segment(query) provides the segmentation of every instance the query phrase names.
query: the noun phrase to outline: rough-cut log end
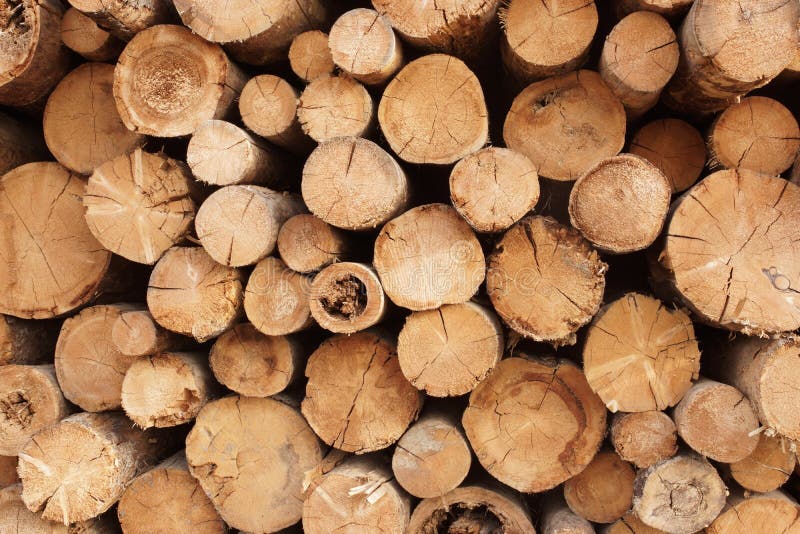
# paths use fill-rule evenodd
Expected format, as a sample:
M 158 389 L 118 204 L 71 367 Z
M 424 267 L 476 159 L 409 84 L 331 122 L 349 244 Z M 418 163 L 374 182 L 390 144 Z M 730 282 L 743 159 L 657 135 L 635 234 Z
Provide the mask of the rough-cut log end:
M 249 321 L 261 332 L 267 335 L 284 335 L 294 333 L 307 328 L 314 323 L 310 312 L 309 301 L 311 282 L 309 277 L 291 270 L 279 258 L 267 257 L 260 261 L 255 267 L 246 285 L 244 297 L 244 310 Z
M 796 465 L 796 458 L 790 443 L 785 439 L 779 436 L 771 436 L 761 433 L 756 449 L 747 457 L 730 465 L 730 473 L 734 480 L 746 490 L 757 492 L 768 492 L 778 489 L 787 481 L 794 470 Z
M 194 337 L 198 341 L 202 342 L 217 336 L 231 327 L 241 312 L 243 293 L 242 273 L 236 269 L 218 264 L 201 247 L 173 247 L 164 254 L 152 271 L 147 291 L 147 302 L 149 310 L 157 322 L 166 329 L 185 335 Z
M 610 427 L 610 438 L 615 450 L 623 460 L 633 463 L 637 468 L 646 468 L 660 461 L 674 456 L 677 452 L 677 429 L 671 418 L 663 412 L 655 410 L 635 413 L 621 413 L 615 414 Z
M 407 491 L 418 498 L 432 498 L 441 496 L 451 491 L 461 484 L 470 470 L 472 458 L 466 438 L 455 419 L 440 413 L 431 413 L 422 416 L 419 421 L 410 427 L 398 442 L 392 457 L 392 470 L 397 481 Z
M 551 76 L 559 75 L 577 69 L 585 62 L 598 25 L 598 12 L 594 1 L 578 0 L 568 0 L 550 4 L 527 0 L 512 0 L 501 12 L 500 16 L 503 23 L 504 37 L 501 43 L 501 54 L 505 66 L 519 82 L 527 83 Z
M 622 149 L 625 140 L 626 120 L 625 110 L 620 101 L 603 82 L 599 74 L 585 69 L 532 84 L 522 91 L 515 99 L 505 120 L 503 131 L 503 137 L 507 146 L 527 156 L 537 168 L 540 177 L 563 181 L 576 180 L 600 159 L 616 155 Z
M 331 225 L 348 230 L 371 230 L 399 215 L 406 209 L 409 201 L 409 185 L 405 173 L 392 156 L 372 141 L 354 137 L 344 137 L 321 143 L 310 155 L 304 166 L 301 186 L 303 197 L 310 211 Z
M 422 405 L 422 395 L 405 379 L 400 371 L 395 344 L 375 333 L 361 332 L 350 336 L 340 335 L 329 338 L 309 357 L 305 372 L 307 377 L 306 396 L 302 403 L 302 413 L 316 433 L 324 442 L 342 450 L 359 454 L 384 449 L 397 441 L 417 415 Z
M 307 211 L 299 196 L 288 193 L 274 191 L 268 188 L 250 185 L 230 185 L 217 190 L 208 197 L 199 208 L 195 222 L 197 235 L 206 252 L 217 262 L 223 265 L 235 267 L 253 265 L 274 251 L 279 230 L 283 223 L 292 216 Z
M 788 533 L 800 530 L 800 505 L 785 493 L 780 491 L 751 495 L 745 498 L 739 495 L 733 496 L 729 499 L 727 507 L 711 525 L 705 530 L 709 534 L 747 534 L 755 532 L 771 531 Z
M 246 532 L 275 532 L 299 522 L 302 514 L 303 474 L 317 467 L 323 456 L 320 442 L 297 410 L 275 399 L 262 399 L 233 396 L 214 401 L 205 406 L 198 416 L 194 427 L 186 439 L 186 456 L 190 472 L 198 481 L 228 525 Z
M 415 312 L 407 317 L 398 339 L 398 352 L 401 369 L 408 380 L 416 387 L 435 397 L 459 396 L 470 392 L 490 372 L 503 356 L 504 346 L 504 337 L 501 323 L 492 311 L 472 302 L 445 305 L 438 309 Z
M 465 157 L 454 166 L 449 179 L 450 195 L 452 203 L 458 211 L 476 231 L 492 233 L 503 231 L 519 220 L 536 206 L 540 191 L 537 171 L 532 162 L 522 154 L 504 148 L 488 147 Z
M 70 8 L 66 12 L 61 22 L 61 38 L 65 46 L 77 53 L 89 61 L 107 61 L 116 59 L 124 46 L 124 42 L 118 39 L 97 25 L 93 20 L 74 8 Z
M 635 133 L 628 149 L 630 153 L 643 157 L 658 168 L 669 180 L 673 193 L 683 192 L 694 184 L 700 176 L 705 166 L 706 158 L 705 143 L 702 136 L 698 130 L 686 122 L 675 118 L 667 118 L 654 121 L 645 125 Z
M 297 117 L 305 134 L 318 143 L 341 137 L 351 136 L 358 137 L 366 136 L 374 121 L 374 105 L 371 97 L 364 86 L 352 78 L 341 76 L 323 76 L 313 80 L 305 89 L 300 97 L 297 112 Z
M 566 502 L 571 510 L 585 519 L 598 523 L 611 523 L 620 518 L 631 508 L 635 473 L 633 468 L 613 451 L 603 451 L 598 453 L 589 465 L 581 472 L 565 482 L 563 491 Z
M 748 170 L 729 170 L 713 173 L 684 194 L 675 205 L 667 229 L 665 246 L 660 257 L 660 263 L 668 272 L 669 281 L 686 305 L 702 319 L 714 326 L 756 335 L 796 330 L 800 325 L 800 311 L 795 304 L 795 280 L 800 259 L 800 241 L 791 239 L 800 225 L 800 187 L 785 180 L 760 175 Z
M 365 84 L 376 85 L 384 83 L 399 69 L 403 61 L 403 54 L 399 39 L 395 34 L 388 20 L 373 9 L 357 8 L 342 14 L 335 22 L 330 30 L 329 45 L 334 63 L 344 72 Z
M 290 269 L 302 273 L 311 273 L 322 269 L 329 265 L 345 258 L 349 251 L 348 238 L 345 233 L 312 214 L 298 214 L 287 220 L 282 226 L 278 234 L 276 246 L 281 258 Z
M 313 147 L 313 141 L 303 133 L 297 117 L 297 112 L 299 93 L 285 80 L 274 75 L 264 74 L 253 77 L 245 84 L 239 99 L 239 109 L 244 125 L 258 135 L 277 145 L 299 154 L 307 154 Z
M 330 331 L 338 333 L 353 333 L 370 327 L 378 323 L 386 313 L 386 297 L 377 275 L 373 269 L 366 264 L 343 262 L 328 266 L 315 276 L 311 286 L 309 304 L 311 314 L 319 325 Z
M 510 328 L 526 337 L 559 345 L 575 343 L 575 331 L 591 320 L 600 307 L 605 286 L 605 272 L 607 267 L 585 239 L 576 231 L 568 228 L 549 218 L 530 216 L 523 219 L 504 234 L 488 261 L 487 292 L 497 313 Z
M 634 484 L 633 510 L 644 524 L 671 534 L 688 534 L 696 532 L 708 526 L 719 514 L 726 502 L 727 490 L 716 470 L 702 457 L 692 454 L 680 454 L 670 459 L 665 460 L 638 472 Z
M 462 418 L 464 429 L 477 458 L 492 476 L 519 491 L 538 492 L 553 488 L 583 470 L 596 454 L 604 437 L 606 428 L 606 410 L 601 401 L 591 390 L 579 368 L 565 360 L 548 360 L 513 357 L 501 361 L 484 381 L 480 382 L 470 395 L 469 405 Z
M 282 392 L 302 371 L 302 359 L 303 353 L 298 343 L 293 339 L 283 336 L 267 336 L 259 332 L 251 323 L 240 323 L 217 339 L 211 349 L 209 363 L 216 379 L 231 390 L 249 397 L 267 397 Z
M 665 409 L 678 403 L 697 377 L 700 369 L 700 352 L 691 320 L 684 311 L 667 307 L 659 300 L 637 293 L 629 293 L 608 305 L 598 313 L 589 327 L 583 351 L 585 373 L 592 389 L 600 396 L 611 411 L 636 412 Z
M 446 304 L 453 304 L 467 301 L 476 293 L 485 276 L 485 260 L 481 246 L 470 227 L 451 206 L 442 204 L 428 204 L 411 209 L 384 225 L 375 242 L 373 263 L 386 293 L 395 304 L 416 311 L 434 309 Z
M 328 43 L 329 35 L 319 30 L 311 30 L 299 34 L 293 39 L 288 52 L 288 57 L 292 71 L 303 81 L 310 82 L 317 78 L 333 74 L 335 67 Z
M 591 523 L 582 517 L 573 512 L 567 505 L 560 492 L 556 490 L 545 497 L 541 505 L 541 512 L 540 516 L 539 527 L 541 534 L 595 534 L 595 530 Z
M 488 115 L 482 89 L 477 77 L 460 59 L 442 54 L 431 54 L 420 58 L 405 66 L 386 87 L 378 107 L 378 118 L 382 132 L 394 152 L 402 159 L 410 163 L 450 164 L 479 149 L 488 141 Z
M 343 532 L 355 528 L 362 532 L 379 532 L 389 534 L 401 534 L 405 532 L 411 515 L 411 498 L 392 478 L 392 473 L 378 456 L 352 457 L 328 472 L 309 494 L 304 501 L 302 523 L 304 532 L 308 534 L 328 534 L 334 532 Z
M 139 357 L 155 354 L 182 344 L 180 340 L 170 332 L 160 327 L 150 313 L 145 310 L 132 310 L 122 312 L 112 325 L 111 336 L 112 342 L 123 355 Z
M 407 531 L 422 534 L 436 534 L 444 532 L 464 533 L 481 532 L 504 532 L 526 534 L 531 534 L 535 532 L 527 507 L 521 499 L 507 490 L 488 486 L 471 485 L 457 488 L 442 496 L 423 500 L 414 510 Z
M 103 248 L 92 235 L 85 221 L 81 198 L 85 191 L 85 181 L 54 162 L 26 164 L 13 170 L 0 178 L 0 214 L 0 255 L 8 260 L 0 263 L 0 313 L 26 318 L 45 319 L 69 312 L 94 298 L 110 263 L 111 253 Z M 35 239 L 32 231 L 42 236 Z
M 155 532 L 190 532 L 194 534 L 225 534 L 228 530 L 211 501 L 201 489 L 197 480 L 191 476 L 183 453 L 178 453 L 135 479 L 128 485 L 119 502 L 117 513 L 123 531 L 127 534 L 149 534 Z
M 14 456 L 18 454 L 33 434 L 45 427 L 56 423 L 69 414 L 70 409 L 60 390 L 53 365 L 30 366 L 26 365 L 2 365 L 0 369 L 0 455 Z
M 186 165 L 161 153 L 151 154 L 138 149 L 107 161 L 96 168 L 89 179 L 83 202 L 86 209 L 85 218 L 91 232 L 105 248 L 131 261 L 152 265 L 172 246 L 181 242 L 189 232 L 195 212 L 195 204 L 190 196 L 192 191 L 192 177 Z
M 216 389 L 206 356 L 201 353 L 190 353 L 170 352 L 142 358 L 134 362 L 128 369 L 122 384 L 121 403 L 126 415 L 137 425 L 142 428 L 159 428 L 175 426 L 192 421 Z
M 183 26 L 159 25 L 138 33 L 128 44 L 120 56 L 114 74 L 114 95 L 121 118 L 129 129 L 140 133 L 162 137 L 173 137 L 191 134 L 203 121 L 222 117 L 228 112 L 245 82 L 244 74 L 229 61 L 220 47 L 199 37 Z
M 659 169 L 645 159 L 631 154 L 624 154 L 599 161 L 577 180 L 570 193 L 569 204 L 570 223 L 598 248 L 611 253 L 628 253 L 644 249 L 653 243 L 660 233 L 668 212 L 671 193 L 671 187 L 667 179 Z
M 716 119 L 711 128 L 708 140 L 708 149 L 710 156 L 710 167 L 747 169 L 771 176 L 779 175 L 791 166 L 800 148 L 800 128 L 791 111 L 778 101 L 767 97 L 754 96 L 743 99 L 724 110 Z

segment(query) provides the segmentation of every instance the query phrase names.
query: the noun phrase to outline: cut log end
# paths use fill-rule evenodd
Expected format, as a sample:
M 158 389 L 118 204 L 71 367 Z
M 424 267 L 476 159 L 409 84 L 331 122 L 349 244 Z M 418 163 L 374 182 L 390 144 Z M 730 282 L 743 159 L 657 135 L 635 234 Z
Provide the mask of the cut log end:
M 734 480 L 746 490 L 766 493 L 780 488 L 789 478 L 796 466 L 796 458 L 790 443 L 785 439 L 779 436 L 771 436 L 761 433 L 755 450 L 747 457 L 730 465 L 730 473 Z
M 305 398 L 302 403 L 302 412 L 318 436 L 329 445 L 348 452 L 364 453 L 386 448 L 397 441 L 418 413 L 422 405 L 422 396 L 403 376 L 400 370 L 394 344 L 376 334 L 369 332 L 361 332 L 350 336 L 338 335 L 328 339 L 310 356 L 305 372 L 308 379 Z M 342 355 L 347 355 L 347 365 L 343 365 Z
M 338 333 L 353 333 L 370 327 L 378 323 L 386 313 L 386 298 L 378 276 L 372 268 L 365 264 L 344 262 L 328 266 L 316 275 L 311 286 L 309 303 L 311 314 L 319 325 L 330 331 Z
M 471 302 L 446 305 L 438 309 L 415 312 L 408 316 L 399 336 L 398 343 L 399 362 L 404 375 L 416 387 L 435 397 L 459 396 L 470 392 L 494 367 L 502 357 L 504 349 L 504 336 L 499 320 L 490 310 Z
M 322 76 L 309 83 L 300 97 L 297 112 L 297 116 L 304 133 L 318 143 L 345 136 L 364 137 L 373 126 L 374 110 L 372 98 L 363 85 L 351 78 L 340 76 Z
M 531 2 L 523 0 L 516 0 L 508 3 L 508 7 L 501 11 L 504 31 L 504 38 L 501 44 L 501 52 L 505 66 L 519 82 L 526 83 L 551 76 L 559 75 L 578 68 L 585 62 L 598 25 L 598 12 L 594 1 L 568 0 L 551 6 L 543 2 Z M 538 28 L 535 32 L 531 33 L 531 28 Z
M 172 334 L 159 326 L 149 312 L 144 310 L 132 310 L 122 312 L 112 325 L 111 336 L 112 342 L 123 355 L 137 357 L 151 355 L 172 348 L 180 343 Z
M 566 502 L 571 510 L 583 518 L 598 523 L 611 523 L 620 518 L 631 508 L 635 473 L 634 469 L 614 452 L 610 451 L 603 451 L 598 453 L 589 465 L 581 472 L 565 482 L 563 491 Z
M 461 60 L 451 56 L 440 54 L 431 54 L 420 58 L 405 66 L 388 85 L 383 94 L 378 109 L 378 118 L 382 131 L 393 151 L 402 159 L 410 163 L 450 164 L 479 149 L 488 141 L 488 117 L 484 95 L 477 77 Z
M 459 212 L 476 231 L 492 233 L 503 231 L 519 220 L 536 206 L 540 192 L 538 176 L 535 166 L 522 154 L 503 148 L 489 147 L 467 156 L 456 164 L 451 172 L 449 182 L 451 199 L 454 206 Z
M 291 70 L 303 81 L 310 82 L 317 78 L 333 74 L 335 67 L 329 46 L 329 35 L 319 30 L 312 30 L 298 34 L 292 41 L 288 54 Z
M 560 492 L 555 491 L 548 495 L 542 503 L 539 527 L 541 534 L 594 534 L 595 530 L 591 523 L 582 517 L 573 512 L 567 505 Z
M 669 416 L 663 412 L 655 410 L 635 413 L 620 413 L 615 415 L 611 423 L 610 432 L 611 441 L 617 453 L 624 460 L 632 463 L 639 468 L 646 468 L 660 461 L 674 456 L 678 451 L 677 438 L 677 430 L 675 424 Z
M 673 193 L 683 192 L 694 184 L 700 176 L 705 166 L 706 158 L 705 143 L 702 136 L 698 130 L 686 122 L 678 119 L 668 118 L 654 121 L 645 125 L 635 133 L 629 147 L 629 152 L 644 158 L 657 167 L 669 180 Z
M 585 239 L 576 231 L 563 226 L 552 219 L 530 215 L 508 230 L 496 246 L 488 261 L 487 292 L 496 311 L 509 327 L 526 337 L 559 345 L 575 343 L 575 331 L 591 320 L 600 307 L 605 286 L 605 272 L 607 267 Z M 533 315 L 531 309 L 541 310 Z
M 186 439 L 186 456 L 191 474 L 196 478 L 227 524 L 234 528 L 249 532 L 275 532 L 299 522 L 302 514 L 303 477 L 305 473 L 317 467 L 323 456 L 320 442 L 297 410 L 277 400 L 233 396 L 221 399 L 208 404 L 201 410 L 194 427 Z
M 95 168 L 89 180 L 83 202 L 86 209 L 85 218 L 91 232 L 105 248 L 131 261 L 152 265 L 172 246 L 182 241 L 189 232 L 195 212 L 195 204 L 190 197 L 193 185 L 192 177 L 186 165 L 163 154 L 151 154 L 138 149 L 105 162 Z
M 331 28 L 328 43 L 334 63 L 346 73 L 365 84 L 375 85 L 384 83 L 399 69 L 403 61 L 403 54 L 399 39 L 395 34 L 388 20 L 372 9 L 358 8 L 346 12 L 337 19 Z
M 68 0 L 72 6 L 94 20 L 101 27 L 107 30 L 122 41 L 128 41 L 137 33 L 151 26 L 173 22 L 174 16 L 170 0 L 155 0 L 128 2 L 115 0 L 110 2 L 102 0 Z
M 539 176 L 562 181 L 576 180 L 599 160 L 616 155 L 622 148 L 625 140 L 626 118 L 624 107 L 602 80 L 599 74 L 585 69 L 575 72 L 537 82 L 524 89 L 515 99 L 505 120 L 503 134 L 507 147 L 526 155 L 538 169 Z
M 74 8 L 70 8 L 65 13 L 61 23 L 61 38 L 65 46 L 77 53 L 89 61 L 107 61 L 115 59 L 123 49 L 125 43 L 118 39 L 105 30 L 99 27 L 93 20 Z
M 392 457 L 392 470 L 397 481 L 406 491 L 418 498 L 432 498 L 442 496 L 459 486 L 467 476 L 471 466 L 471 453 L 464 434 L 452 418 L 438 413 L 431 413 L 424 416 L 409 428 L 397 444 Z
M 469 405 L 464 414 L 462 420 L 466 434 L 479 461 L 490 474 L 502 482 L 522 492 L 539 492 L 553 488 L 583 470 L 597 453 L 606 431 L 606 411 L 601 401 L 591 390 L 582 372 L 574 365 L 565 360 L 551 361 L 513 357 L 501 361 L 489 376 L 471 392 Z M 531 424 L 519 424 L 521 420 Z
M 583 351 L 585 373 L 590 385 L 612 412 L 643 412 L 651 410 L 662 410 L 677 404 L 692 385 L 692 381 L 697 378 L 700 367 L 700 352 L 691 320 L 684 311 L 670 309 L 657 299 L 636 293 L 629 293 L 608 305 L 600 311 L 589 327 Z
M 242 274 L 239 270 L 218 264 L 200 247 L 173 247 L 164 254 L 152 271 L 147 292 L 147 305 L 155 320 L 166 329 L 191 337 L 202 342 L 217 336 L 231 327 L 240 314 L 243 296 L 242 285 Z
M 330 225 L 316 216 L 308 214 L 298 214 L 288 219 L 282 226 L 278 234 L 276 246 L 281 258 L 290 269 L 302 273 L 309 273 L 321 270 L 330 264 L 345 258 L 349 250 L 348 239 L 344 232 Z
M 252 77 L 244 87 L 239 99 L 239 109 L 244 125 L 258 135 L 277 145 L 299 154 L 305 154 L 313 148 L 313 142 L 303 133 L 297 118 L 297 110 L 299 94 L 287 81 L 274 75 L 265 74 Z
M 729 498 L 728 506 L 705 531 L 709 534 L 746 534 L 750 532 L 758 532 L 766 529 L 784 532 L 792 532 L 800 529 L 800 521 L 797 517 L 800 513 L 800 507 L 795 500 L 784 492 L 777 491 L 764 494 L 756 494 L 745 498 L 738 495 Z
M 428 204 L 411 209 L 384 225 L 375 242 L 373 263 L 386 293 L 395 304 L 415 311 L 438 308 L 444 304 L 453 304 L 467 301 L 473 296 L 485 277 L 485 260 L 480 244 L 470 227 L 451 206 L 442 204 Z
M 409 200 L 409 185 L 405 173 L 392 156 L 372 141 L 354 137 L 344 137 L 321 143 L 311 154 L 304 165 L 301 187 L 303 198 L 311 212 L 333 226 L 350 230 L 372 230 L 400 214 L 407 208 Z
M 648 11 L 657 13 L 672 20 L 676 20 L 688 11 L 694 0 L 614 0 L 617 10 L 618 18 L 622 18 L 631 13 L 639 11 Z
M 250 397 L 267 397 L 282 392 L 302 371 L 302 350 L 297 342 L 284 336 L 267 336 L 258 331 L 251 323 L 241 323 L 219 337 L 211 348 L 209 359 L 212 371 L 219 382 L 235 392 Z
M 309 277 L 291 270 L 279 258 L 267 257 L 260 261 L 255 267 L 246 285 L 244 299 L 244 310 L 249 321 L 261 332 L 267 335 L 284 335 L 294 333 L 307 328 L 314 323 L 310 312 L 309 301 L 311 282 Z
M 665 221 L 670 203 L 671 187 L 667 179 L 660 170 L 645 159 L 631 154 L 624 154 L 600 161 L 577 180 L 570 194 L 569 205 L 570 221 L 585 237 L 600 249 L 613 253 L 628 253 L 644 249 L 653 243 L 660 233 Z

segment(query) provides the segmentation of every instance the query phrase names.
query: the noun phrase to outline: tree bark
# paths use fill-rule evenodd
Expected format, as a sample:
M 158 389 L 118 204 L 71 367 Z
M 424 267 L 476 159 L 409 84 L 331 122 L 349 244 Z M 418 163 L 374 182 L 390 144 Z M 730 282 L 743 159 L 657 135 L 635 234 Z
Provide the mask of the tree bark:
M 500 49 L 503 64 L 518 83 L 526 85 L 537 80 L 566 73 L 580 68 L 586 61 L 598 24 L 598 12 L 594 1 L 576 0 L 561 0 L 549 3 L 526 0 L 512 0 L 499 12 L 504 31 Z
M 128 129 L 139 133 L 161 137 L 177 137 L 191 134 L 206 120 L 223 118 L 231 112 L 248 77 L 227 58 L 221 47 L 204 40 L 183 26 L 171 25 L 158 25 L 138 33 L 125 48 L 119 58 L 114 74 L 114 96 L 120 116 Z
M 366 85 L 382 85 L 402 66 L 404 59 L 403 51 L 399 39 L 395 34 L 388 19 L 372 9 L 358 8 L 344 13 L 336 20 L 330 30 L 328 43 L 334 63 L 345 73 Z
M 497 313 L 510 328 L 523 336 L 557 345 L 574 344 L 576 331 L 591 320 L 600 307 L 605 286 L 605 273 L 607 266 L 584 238 L 576 231 L 561 225 L 553 219 L 539 216 L 528 216 L 507 231 L 498 242 L 493 253 L 489 256 L 486 280 L 487 292 Z M 535 314 L 530 314 L 532 309 L 540 310 Z
M 167 0 L 68 0 L 72 7 L 78 10 L 91 19 L 99 26 L 123 41 L 129 41 L 138 33 L 152 26 L 171 23 L 174 18 L 171 3 Z
M 606 37 L 599 64 L 599 71 L 603 80 L 620 100 L 625 108 L 628 122 L 639 118 L 656 105 L 662 91 L 676 70 L 679 59 L 679 48 L 676 35 L 665 18 L 658 14 L 647 11 L 638 11 L 623 18 Z
M 651 410 L 663 410 L 676 404 L 681 400 L 697 378 L 700 368 L 700 352 L 691 320 L 685 312 L 668 308 L 659 300 L 637 293 L 629 293 L 608 305 L 597 314 L 588 329 L 583 350 L 584 368 L 589 384 L 612 412 L 643 412 Z
M 321 444 L 298 411 L 278 400 L 232 396 L 211 402 L 201 410 L 194 427 L 186 439 L 186 456 L 190 472 L 209 496 L 223 519 L 230 527 L 249 532 L 274 532 L 292 525 L 301 519 L 303 504 L 303 476 L 322 461 L 323 453 Z
M 244 125 L 258 135 L 277 145 L 297 154 L 304 155 L 311 151 L 314 145 L 312 140 L 304 134 L 297 118 L 299 92 L 284 79 L 270 74 L 262 74 L 252 78 L 244 85 L 239 100 L 239 109 Z
M 754 96 L 743 99 L 724 110 L 712 124 L 708 138 L 709 166 L 713 169 L 728 168 L 747 169 L 771 176 L 777 176 L 790 168 L 800 148 L 800 128 L 791 111 L 778 101 L 767 97 Z
M 398 339 L 398 350 L 399 362 L 404 375 L 415 387 L 434 397 L 446 397 L 463 395 L 473 390 L 477 384 L 487 376 L 502 358 L 505 346 L 503 330 L 499 320 L 492 310 L 471 301 L 459 304 L 445 305 L 435 310 L 414 312 L 407 317 Z
M 5 365 L 0 367 L 0 455 L 15 456 L 20 452 L 31 436 L 43 428 L 56 423 L 69 414 L 71 410 L 59 387 L 53 365 Z
M 243 274 L 237 269 L 217 264 L 201 247 L 173 247 L 164 254 L 153 269 L 147 291 L 147 305 L 154 319 L 164 328 L 191 337 L 200 342 L 206 341 L 231 328 L 241 313 L 243 297 Z
M 271 336 L 291 334 L 309 328 L 313 323 L 309 305 L 311 278 L 291 270 L 279 258 L 267 257 L 260 261 L 255 267 L 246 285 L 244 297 L 244 310 L 249 321 L 262 333 Z
M 81 197 L 85 192 L 86 184 L 84 180 L 56 163 L 44 162 L 23 165 L 4 175 L 0 180 L 0 254 L 6 261 L 0 262 L 0 313 L 26 318 L 42 319 L 55 317 L 73 310 L 94 298 L 109 267 L 111 253 L 103 248 L 92 235 L 85 221 Z M 32 231 L 42 237 L 34 239 Z
M 392 458 L 392 470 L 397 481 L 404 489 L 414 496 L 422 499 L 439 497 L 448 493 L 460 485 L 466 477 L 471 467 L 472 458 L 468 443 L 456 417 L 440 412 L 430 412 L 425 414 L 407 430 L 397 443 Z
M 462 420 L 466 434 L 478 459 L 491 475 L 516 490 L 528 493 L 544 491 L 555 487 L 583 470 L 597 453 L 606 431 L 606 411 L 600 399 L 592 392 L 579 368 L 566 360 L 552 360 L 512 357 L 501 361 L 489 376 L 472 391 L 469 403 Z
M 428 204 L 411 209 L 385 224 L 375 241 L 373 263 L 386 293 L 395 304 L 416 311 L 439 308 L 444 304 L 454 304 L 468 301 L 476 292 L 485 277 L 485 260 L 480 244 L 469 226 L 451 206 L 442 204 Z
M 130 481 L 167 453 L 172 444 L 167 434 L 136 430 L 120 412 L 97 414 L 83 412 L 68 417 L 59 423 L 39 431 L 20 453 L 19 473 L 23 486 L 22 498 L 30 511 L 41 512 L 44 519 L 68 524 L 93 518 L 106 511 L 118 501 Z
M 581 70 L 531 84 L 515 98 L 504 123 L 503 136 L 507 147 L 526 155 L 537 168 L 540 177 L 563 181 L 574 181 L 600 160 L 618 154 L 623 147 L 625 140 L 626 119 L 625 110 L 622 104 L 601 79 L 600 75 L 592 71 Z
M 668 415 L 660 411 L 653 410 L 635 413 L 618 413 L 614 415 L 610 428 L 610 438 L 615 450 L 623 460 L 633 463 L 639 469 L 647 468 L 656 463 L 674 456 L 677 452 L 677 430 L 675 424 Z
M 128 485 L 120 499 L 116 512 L 123 530 L 127 534 L 147 534 L 155 532 L 190 532 L 200 534 L 225 534 L 227 528 L 211 501 L 202 490 L 197 480 L 190 475 L 184 452 L 179 452 L 137 477 Z
M 403 160 L 410 163 L 450 164 L 479 149 L 488 142 L 488 115 L 483 92 L 478 79 L 465 63 L 454 57 L 442 54 L 431 54 L 413 61 L 404 67 L 386 87 L 378 107 L 378 119 L 383 134 L 394 152 Z
M 653 121 L 646 124 L 635 132 L 628 148 L 629 152 L 644 158 L 657 167 L 669 180 L 673 193 L 683 192 L 694 184 L 704 170 L 706 159 L 705 141 L 699 131 L 687 122 L 673 118 L 666 118 Z
M 304 166 L 301 186 L 303 197 L 310 211 L 329 224 L 348 230 L 372 230 L 404 212 L 407 208 L 410 200 L 409 186 L 406 174 L 391 155 L 370 140 L 353 137 L 343 137 L 321 143 L 309 156 Z
M 387 468 L 380 457 L 372 455 L 360 457 L 352 457 L 328 472 L 306 498 L 303 507 L 302 523 L 304 532 L 310 534 L 325 534 L 348 531 L 355 528 L 362 532 L 380 532 L 386 534 L 404 534 L 410 518 L 412 507 L 411 498 L 393 478 L 391 470 Z
M 327 339 L 309 358 L 305 371 L 307 377 L 306 396 L 302 403 L 302 413 L 316 433 L 325 443 L 345 451 L 360 454 L 387 448 L 397 441 L 416 417 L 422 406 L 423 396 L 401 375 L 394 343 L 374 332 L 360 332 L 349 336 L 337 335 Z
M 571 224 L 599 249 L 614 254 L 623 254 L 645 249 L 653 243 L 659 235 L 666 219 L 670 203 L 671 187 L 666 177 L 658 168 L 645 159 L 631 154 L 622 154 L 599 161 L 577 180 L 570 193 L 568 210 Z
M 86 193 L 83 197 L 86 221 L 92 234 L 107 249 L 131 261 L 151 265 L 157 262 L 169 248 L 181 242 L 189 234 L 195 213 L 195 204 L 191 197 L 194 179 L 186 165 L 161 153 L 151 154 L 137 148 L 133 151 L 108 160 L 96 168 L 89 179 Z
M 276 62 L 284 57 L 293 39 L 297 34 L 323 25 L 327 15 L 325 3 L 319 0 L 301 0 L 294 2 L 286 2 L 279 0 L 238 0 L 221 9 L 215 3 L 207 3 L 200 0 L 175 0 L 174 4 L 184 24 L 190 27 L 192 31 L 208 41 L 225 43 L 227 51 L 238 61 L 253 65 L 262 65 Z
M 97 25 L 94 21 L 73 6 L 66 11 L 61 22 L 61 38 L 65 46 L 90 61 L 111 61 L 116 59 L 124 47 L 124 42 Z
M 374 125 L 374 104 L 372 98 L 363 85 L 350 77 L 342 76 L 320 76 L 309 83 L 300 95 L 297 111 L 297 116 L 303 132 L 318 144 L 339 137 L 366 137 Z
M 311 30 L 296 35 L 292 41 L 288 53 L 288 57 L 292 71 L 302 80 L 307 83 L 319 77 L 330 75 L 334 73 L 335 68 L 328 42 L 328 34 L 318 30 Z
M 727 170 L 713 173 L 676 200 L 666 231 L 665 245 L 659 259 L 666 276 L 665 282 L 699 318 L 713 326 L 760 336 L 800 328 L 800 311 L 795 305 L 793 282 L 800 259 L 800 244 L 791 240 L 800 222 L 800 188 L 782 179 L 763 176 L 748 170 Z
M 0 66 L 0 105 L 27 108 L 35 108 L 43 104 L 45 98 L 59 80 L 63 78 L 70 66 L 70 51 L 61 43 L 60 28 L 64 8 L 59 0 L 42 0 L 37 2 L 15 3 L 5 3 L 0 11 L 0 23 L 5 29 L 0 36 L 0 47 L 4 52 L 4 59 Z
M 633 495 L 633 487 L 635 472 L 631 465 L 624 461 L 614 451 L 600 451 L 585 469 L 565 482 L 563 492 L 567 504 L 574 513 L 590 521 L 598 523 L 611 523 L 620 518 L 631 508 Z
M 797 49 L 797 23 L 800 7 L 797 3 L 780 0 L 746 0 L 742 2 L 703 0 L 695 0 L 681 25 L 679 36 L 682 54 L 676 74 L 667 87 L 664 100 L 667 105 L 684 113 L 712 113 L 726 108 L 739 97 L 766 84 L 783 70 L 793 59 Z
M 298 214 L 290 218 L 283 223 L 278 234 L 276 246 L 281 258 L 290 269 L 302 273 L 311 273 L 319 271 L 333 263 L 345 260 L 349 255 L 351 248 L 348 241 L 348 236 L 341 230 L 331 225 L 314 215 L 308 214 Z
M 250 323 L 240 323 L 217 339 L 211 349 L 209 363 L 216 379 L 225 386 L 239 394 L 250 397 L 267 397 L 279 393 L 288 387 L 302 373 L 304 365 L 304 353 L 300 345 L 295 339 L 284 336 L 268 336 L 261 333 Z
M 449 180 L 450 196 L 452 203 L 462 217 L 478 232 L 494 233 L 504 231 L 533 209 L 539 200 L 540 190 L 537 169 L 526 156 L 508 149 L 493 147 L 487 147 L 467 156 L 458 162 L 451 171 Z

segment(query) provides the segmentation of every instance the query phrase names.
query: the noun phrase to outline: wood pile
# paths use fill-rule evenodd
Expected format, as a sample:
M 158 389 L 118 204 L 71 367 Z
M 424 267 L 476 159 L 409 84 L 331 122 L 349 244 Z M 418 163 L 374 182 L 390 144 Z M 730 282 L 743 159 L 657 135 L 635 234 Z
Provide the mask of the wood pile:
M 562 534 L 800 534 L 800 127 L 800 0 L 69 0 L 0 0 L 0 533 L 65 533 Z

